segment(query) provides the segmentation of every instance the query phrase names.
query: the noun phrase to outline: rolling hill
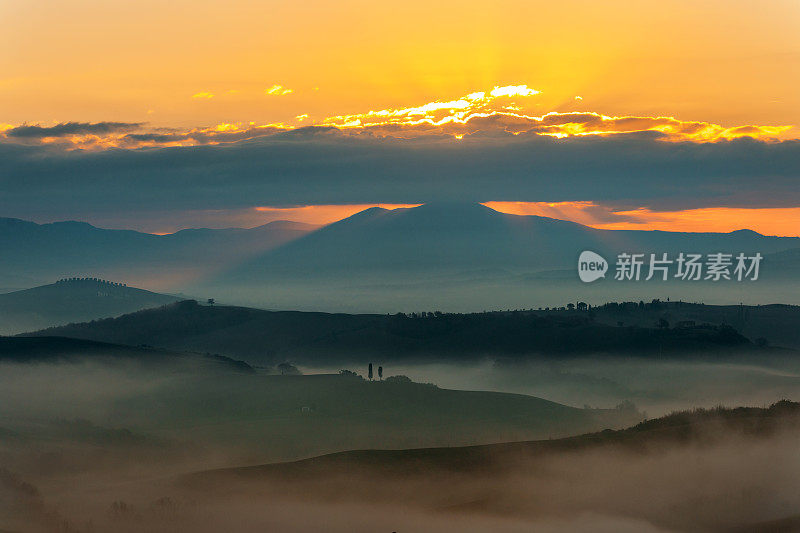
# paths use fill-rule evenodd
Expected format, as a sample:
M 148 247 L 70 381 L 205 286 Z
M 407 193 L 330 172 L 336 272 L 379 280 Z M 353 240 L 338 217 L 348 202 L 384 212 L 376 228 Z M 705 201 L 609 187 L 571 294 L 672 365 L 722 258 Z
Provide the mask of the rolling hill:
M 620 427 L 640 420 L 642 415 L 634 407 L 617 409 L 581 409 L 526 395 L 495 392 L 456 390 L 402 380 L 369 381 L 348 375 L 322 374 L 291 376 L 241 373 L 230 377 L 208 375 L 205 379 L 173 383 L 150 394 L 117 402 L 113 415 L 144 431 L 158 428 L 159 433 L 206 444 L 222 446 L 227 455 L 241 461 L 240 455 L 297 458 L 360 447 L 393 448 L 494 442 L 567 435 L 610 427 Z
M 677 301 L 659 301 L 641 305 L 635 302 L 621 303 L 611 303 L 593 308 L 595 320 L 602 324 L 616 325 L 621 322 L 628 326 L 648 327 L 663 319 L 673 326 L 684 324 L 728 324 L 753 341 L 764 342 L 768 344 L 800 350 L 800 330 L 797 326 L 800 322 L 800 306 L 779 304 L 750 306 L 746 305 L 707 305 Z
M 0 336 L 71 323 L 118 316 L 139 310 L 173 303 L 182 299 L 175 296 L 160 294 L 99 279 L 76 278 L 61 280 L 55 283 L 0 295 Z
M 618 354 L 641 356 L 696 354 L 700 352 L 727 356 L 742 351 L 759 350 L 729 326 L 716 325 L 676 328 L 658 328 L 654 325 L 622 327 L 595 321 L 589 312 L 549 311 L 502 312 L 469 314 L 371 315 L 267 311 L 249 308 L 199 305 L 196 301 L 187 300 L 176 304 L 137 312 L 116 318 L 66 326 L 25 334 L 29 336 L 53 335 L 132 345 L 147 344 L 178 351 L 216 352 L 257 364 L 274 364 L 288 360 L 301 364 L 331 364 L 370 360 L 378 356 L 384 361 L 465 361 L 487 357 L 535 357 L 566 358 L 591 354 Z
M 199 370 L 253 373 L 254 369 L 245 363 L 218 355 L 205 355 L 173 352 L 145 346 L 130 346 L 61 337 L 0 337 L 0 363 L 35 364 L 47 363 L 51 364 L 68 363 L 91 363 L 109 365 L 123 365 L 141 368 L 199 371 Z

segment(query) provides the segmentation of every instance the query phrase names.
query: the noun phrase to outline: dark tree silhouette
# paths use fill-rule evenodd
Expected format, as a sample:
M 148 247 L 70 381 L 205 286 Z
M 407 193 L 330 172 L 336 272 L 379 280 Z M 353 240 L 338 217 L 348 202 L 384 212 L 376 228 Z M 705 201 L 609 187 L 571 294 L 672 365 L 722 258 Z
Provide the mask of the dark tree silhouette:
M 284 362 L 277 365 L 277 368 L 281 375 L 301 375 L 300 370 L 294 365 L 288 362 Z
M 213 298 L 209 298 L 207 301 L 208 305 L 213 306 L 215 303 L 215 299 Z
M 378 369 L 378 374 L 379 380 L 382 380 L 383 373 L 383 369 L 382 366 L 379 366 Z
M 368 368 L 368 379 L 371 380 L 373 379 L 373 367 L 372 363 L 369 363 Z

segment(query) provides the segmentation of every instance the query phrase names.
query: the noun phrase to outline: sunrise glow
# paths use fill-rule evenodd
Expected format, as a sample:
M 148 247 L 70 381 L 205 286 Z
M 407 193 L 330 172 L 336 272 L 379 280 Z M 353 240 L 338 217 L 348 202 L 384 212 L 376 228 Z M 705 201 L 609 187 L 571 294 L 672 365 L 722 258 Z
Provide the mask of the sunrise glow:
M 519 215 L 534 215 L 573 221 L 599 229 L 622 230 L 651 230 L 693 232 L 719 232 L 724 233 L 744 229 L 749 229 L 765 235 L 800 237 L 800 208 L 795 207 L 783 208 L 745 208 L 723 207 L 681 210 L 677 211 L 656 211 L 643 207 L 632 209 L 616 209 L 588 201 L 570 202 L 485 202 L 486 206 L 501 212 Z

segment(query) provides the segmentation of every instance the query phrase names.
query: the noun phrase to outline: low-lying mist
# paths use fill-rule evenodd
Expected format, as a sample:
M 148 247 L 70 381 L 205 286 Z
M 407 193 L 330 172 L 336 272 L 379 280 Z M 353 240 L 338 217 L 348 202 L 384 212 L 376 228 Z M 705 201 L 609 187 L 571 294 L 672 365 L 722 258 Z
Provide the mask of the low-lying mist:
M 410 381 L 370 381 L 347 375 L 272 375 L 259 372 L 240 372 L 236 365 L 202 365 L 193 370 L 183 359 L 177 367 L 170 363 L 141 365 L 131 360 L 113 362 L 113 357 L 104 361 L 79 359 L 70 362 L 0 363 L 0 466 L 26 476 L 60 477 L 68 484 L 76 474 L 109 468 L 117 473 L 140 464 L 160 464 L 164 472 L 176 473 L 201 469 L 290 460 L 357 448 L 406 448 L 436 446 L 454 446 L 557 437 L 636 423 L 642 416 L 634 410 L 575 409 L 539 399 L 511 395 L 450 390 Z
M 800 438 L 795 417 L 771 432 L 749 432 L 716 423 L 705 424 L 704 434 L 650 442 L 650 432 L 641 433 L 641 445 L 616 445 L 612 440 L 561 446 L 561 437 L 633 425 L 643 418 L 634 408 L 606 409 L 628 400 L 655 416 L 674 408 L 698 405 L 770 404 L 778 397 L 797 398 L 798 378 L 790 364 L 751 365 L 708 362 L 574 359 L 553 364 L 488 362 L 468 365 L 386 365 L 383 376 L 408 375 L 418 384 L 402 380 L 370 381 L 347 375 L 271 375 L 241 372 L 231 365 L 181 366 L 89 361 L 0 364 L 0 530 L 84 532 L 105 531 L 425 531 L 707 531 L 790 518 L 800 506 Z M 279 470 L 229 470 L 205 475 L 203 471 L 297 460 L 345 450 L 446 447 L 534 440 L 556 448 L 518 453 L 499 444 L 486 464 L 463 459 L 455 447 L 400 464 L 356 456 L 332 463 L 298 463 Z M 577 407 L 568 407 L 525 396 L 448 389 L 491 390 L 531 394 Z M 343 366 L 365 374 L 357 364 Z
M 394 467 L 391 459 L 348 457 L 330 464 L 300 463 L 277 469 L 259 468 L 176 476 L 156 466 L 138 465 L 137 475 L 120 475 L 109 469 L 84 473 L 77 484 L 54 481 L 43 475 L 32 481 L 4 473 L 0 478 L 4 494 L 3 527 L 31 531 L 208 532 L 217 531 L 329 531 L 336 532 L 409 531 L 576 531 L 581 532 L 764 531 L 771 524 L 797 524 L 800 505 L 800 461 L 796 453 L 800 438 L 795 419 L 773 432 L 750 434 L 713 421 L 698 435 L 664 441 L 645 433 L 634 446 L 611 442 L 524 452 L 506 446 L 485 451 L 492 461 L 474 464 L 448 461 L 445 451 L 416 459 L 418 467 Z M 135 470 L 121 460 L 121 472 Z

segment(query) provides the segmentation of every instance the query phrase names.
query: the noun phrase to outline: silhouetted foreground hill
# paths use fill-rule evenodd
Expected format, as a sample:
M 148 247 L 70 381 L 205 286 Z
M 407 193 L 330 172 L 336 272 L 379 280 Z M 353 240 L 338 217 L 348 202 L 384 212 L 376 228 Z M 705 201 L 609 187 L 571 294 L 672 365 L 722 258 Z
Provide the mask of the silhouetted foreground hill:
M 54 328 L 25 335 L 55 335 L 131 345 L 148 344 L 171 350 L 221 353 L 253 363 L 272 364 L 287 360 L 305 364 L 321 362 L 354 361 L 379 353 L 384 361 L 393 360 L 466 358 L 487 356 L 508 357 L 542 354 L 555 357 L 608 353 L 645 356 L 756 349 L 751 342 L 730 327 L 711 325 L 675 328 L 639 327 L 621 327 L 598 323 L 589 313 L 536 311 L 463 314 L 426 313 L 421 315 L 354 315 L 283 311 L 277 312 L 238 307 L 202 306 L 193 301 L 184 301 L 156 309 L 146 310 L 116 318 Z
M 729 325 L 753 341 L 760 339 L 770 345 L 800 349 L 800 306 L 777 304 L 752 306 L 746 305 L 707 305 L 677 301 L 656 301 L 649 302 L 638 302 L 610 303 L 593 308 L 592 313 L 597 322 L 610 325 L 616 325 L 621 322 L 626 326 L 649 327 L 663 320 L 672 327 L 684 327 L 688 324 L 697 326 L 705 323 Z
M 117 316 L 178 301 L 182 299 L 175 296 L 160 294 L 96 278 L 72 278 L 61 280 L 55 283 L 0 295 L 0 334 L 11 334 L 65 324 Z
M 0 337 L 0 363 L 42 363 L 87 362 L 110 364 L 131 364 L 152 367 L 184 367 L 190 369 L 204 368 L 252 373 L 254 369 L 243 362 L 217 355 L 202 355 L 179 353 L 142 346 L 136 347 L 79 339 L 51 336 L 44 337 Z

